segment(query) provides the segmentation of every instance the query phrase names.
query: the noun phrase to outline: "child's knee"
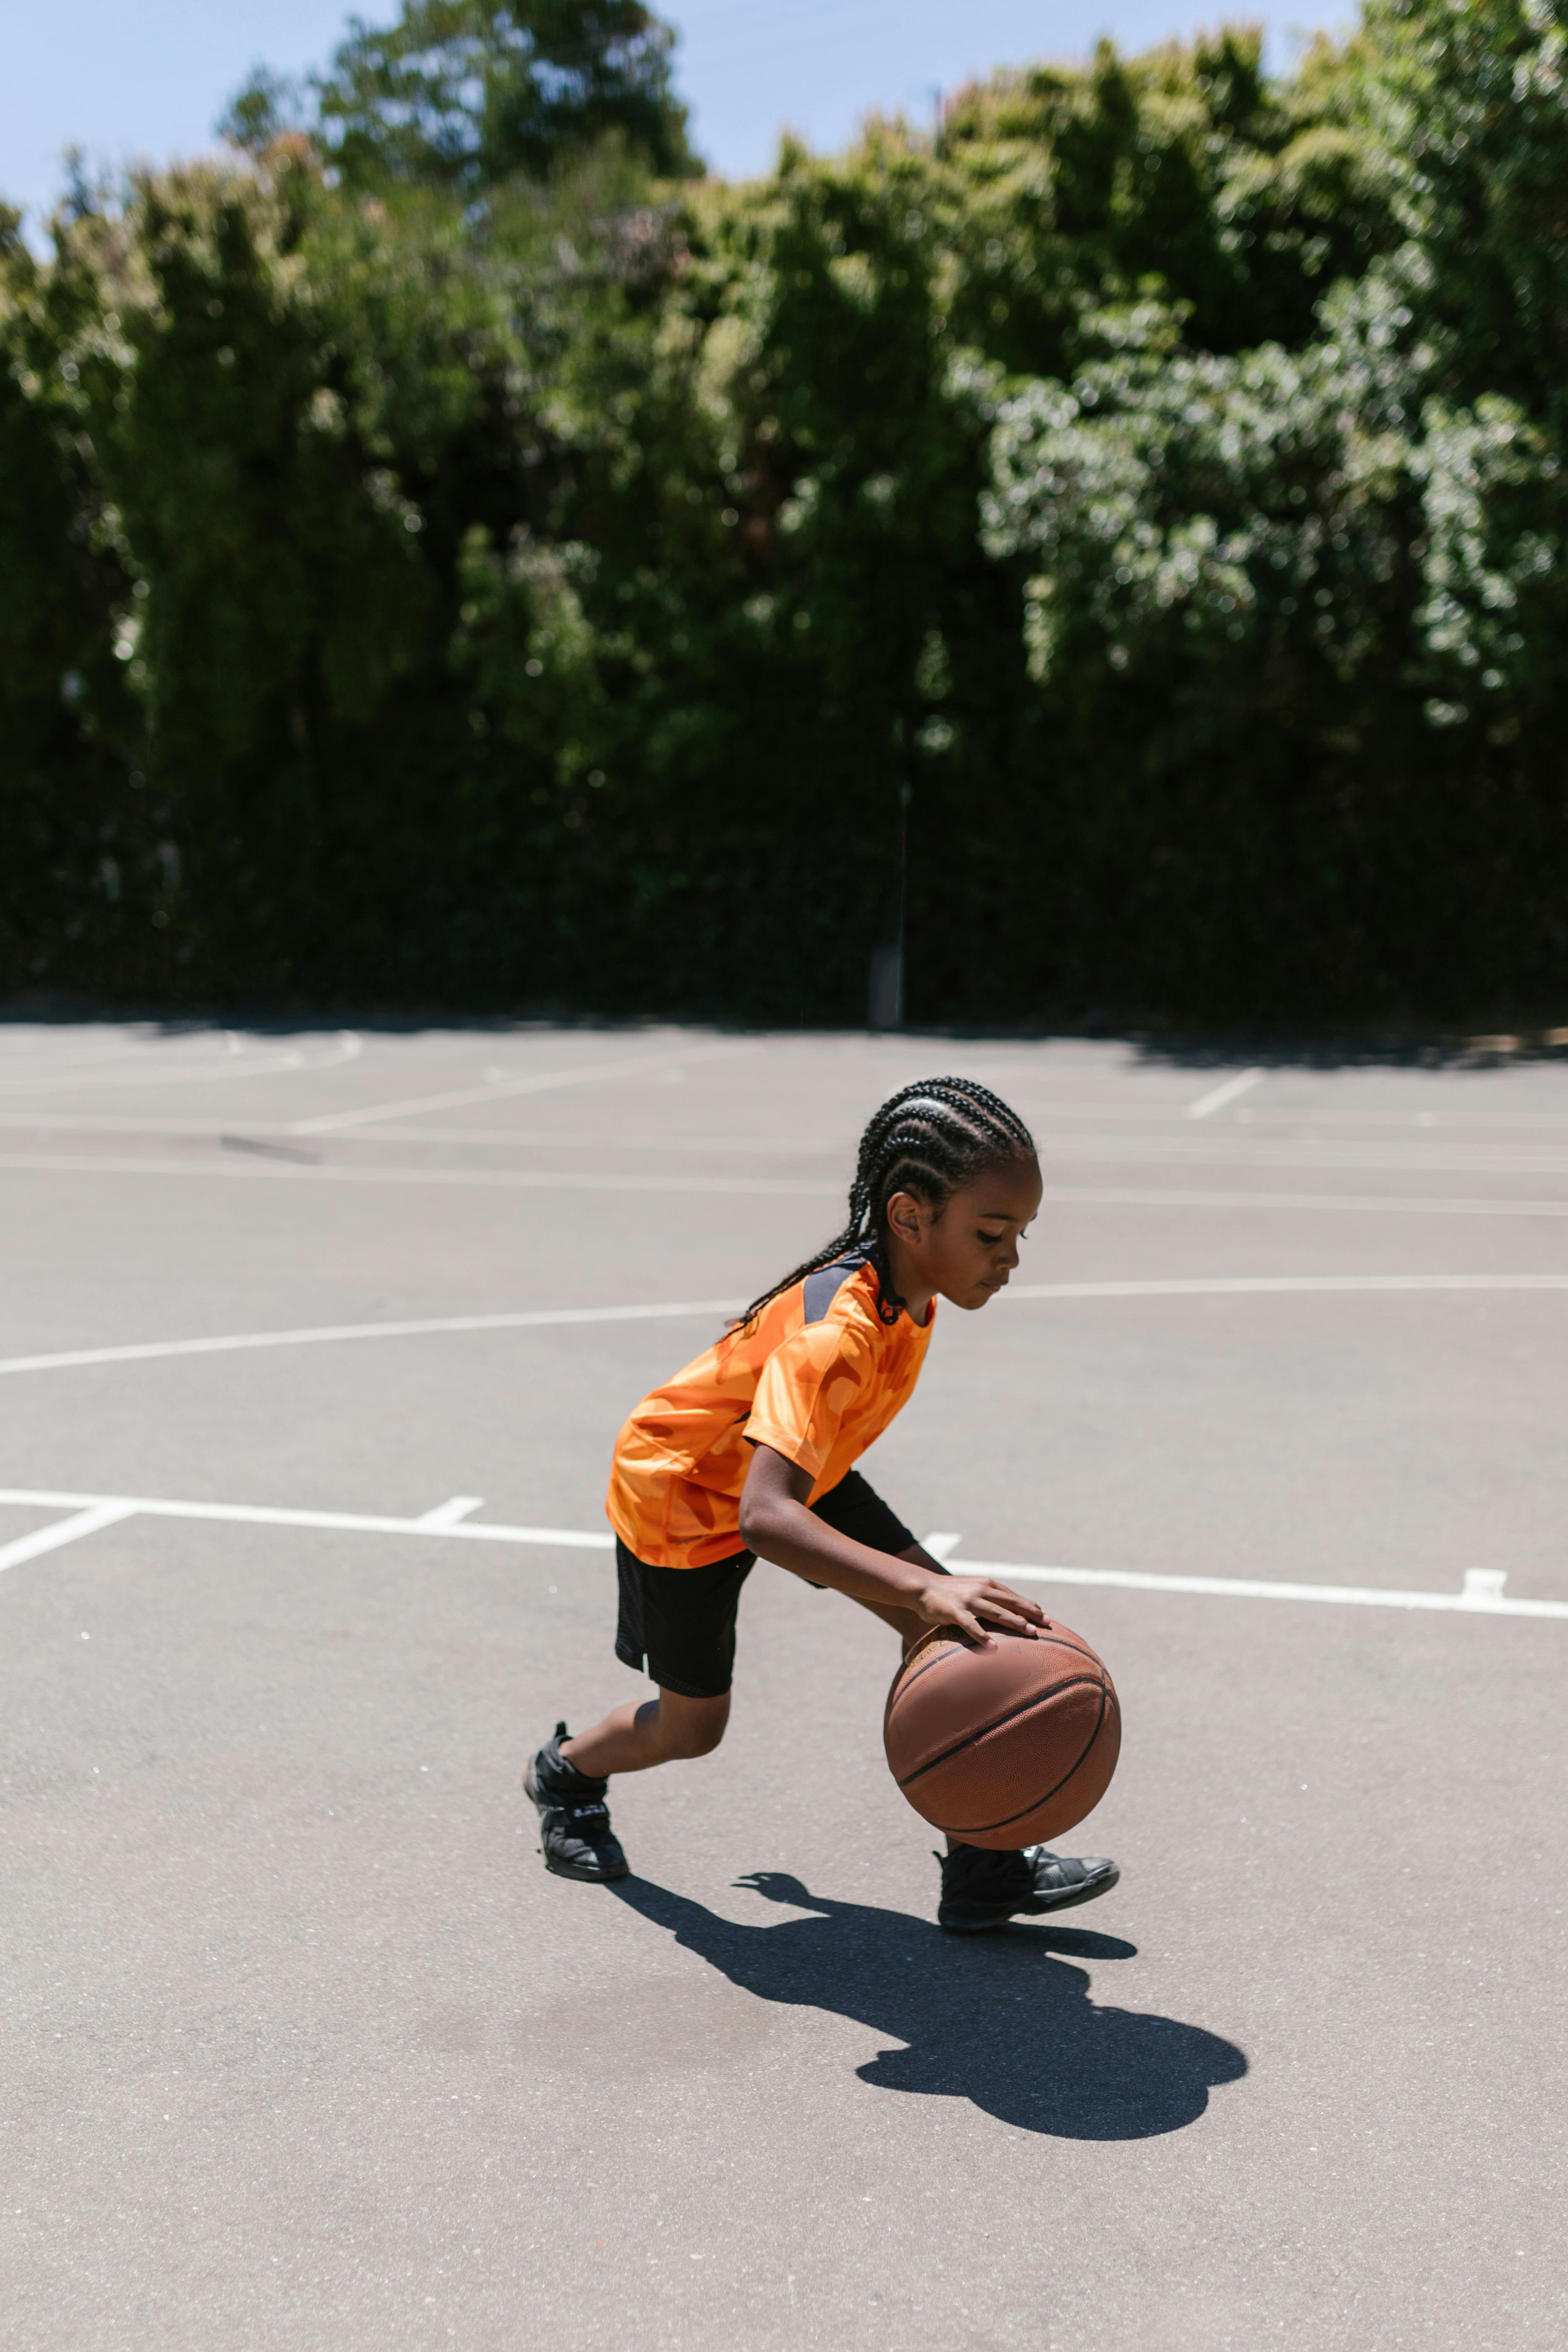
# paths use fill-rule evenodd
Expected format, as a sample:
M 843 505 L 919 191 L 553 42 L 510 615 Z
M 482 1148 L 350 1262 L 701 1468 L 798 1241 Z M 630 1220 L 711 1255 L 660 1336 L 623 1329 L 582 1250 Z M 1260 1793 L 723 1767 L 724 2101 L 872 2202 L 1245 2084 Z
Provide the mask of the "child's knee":
M 708 1755 L 717 1748 L 724 1737 L 729 1713 L 728 1698 L 706 1707 L 684 1706 L 677 1718 L 668 1719 L 660 1726 L 667 1755 L 673 1760 L 689 1759 Z

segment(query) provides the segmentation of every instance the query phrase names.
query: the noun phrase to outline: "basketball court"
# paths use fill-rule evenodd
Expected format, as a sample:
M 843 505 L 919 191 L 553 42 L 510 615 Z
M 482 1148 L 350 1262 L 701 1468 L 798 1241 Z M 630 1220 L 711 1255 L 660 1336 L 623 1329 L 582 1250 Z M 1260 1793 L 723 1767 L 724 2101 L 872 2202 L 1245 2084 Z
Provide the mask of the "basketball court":
M 11 1023 L 1 1028 L 0 1839 L 4 1839 L 0 2333 L 26 2352 L 406 2347 L 1055 2352 L 1559 2347 L 1568 2332 L 1562 2235 L 1568 1578 L 1563 1415 L 1568 1306 L 1568 1062 L 1484 1050 L 1441 1059 L 1237 1061 L 1079 1040 L 1026 1043 L 524 1025 L 295 1030 Z M 1110 1797 L 1065 1849 L 1118 1856 L 1121 1887 L 1062 1923 L 964 1939 L 936 1932 L 934 1840 L 889 1780 L 879 1729 L 894 1644 L 864 1612 L 761 1566 L 742 1599 L 733 1729 L 719 1754 L 612 1790 L 634 1877 L 613 1892 L 547 1877 L 518 1772 L 544 1734 L 647 1687 L 613 1659 L 614 1568 L 601 1506 L 610 1444 L 626 1409 L 838 1223 L 859 1127 L 896 1085 L 951 1068 L 1005 1093 L 1040 1137 L 1047 1199 L 1012 1293 L 973 1318 L 944 1309 L 917 1398 L 866 1464 L 876 1486 L 947 1558 L 1016 1580 L 1103 1652 L 1123 1697 L 1126 1745 Z

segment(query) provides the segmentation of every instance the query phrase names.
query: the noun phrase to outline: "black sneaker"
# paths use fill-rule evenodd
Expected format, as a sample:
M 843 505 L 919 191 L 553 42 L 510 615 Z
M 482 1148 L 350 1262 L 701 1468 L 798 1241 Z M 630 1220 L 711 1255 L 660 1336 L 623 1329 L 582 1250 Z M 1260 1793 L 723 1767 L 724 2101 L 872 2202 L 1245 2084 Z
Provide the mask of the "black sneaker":
M 580 1880 L 604 1883 L 627 1876 L 628 1867 L 622 1847 L 613 1832 L 605 1797 L 608 1780 L 583 1775 L 560 1751 L 562 1739 L 570 1737 L 565 1722 L 559 1722 L 553 1736 L 530 1760 L 523 1772 L 523 1790 L 540 1811 L 542 1852 L 546 1868 L 552 1873 Z
M 1119 1881 L 1119 1866 L 1106 1859 L 1059 1857 L 1041 1846 L 1003 1852 L 960 1844 L 951 1854 L 940 1855 L 942 1891 L 937 1915 L 939 1927 L 953 1932 L 973 1933 L 1002 1926 L 1012 1916 L 1040 1916 L 1082 1904 L 1109 1891 Z

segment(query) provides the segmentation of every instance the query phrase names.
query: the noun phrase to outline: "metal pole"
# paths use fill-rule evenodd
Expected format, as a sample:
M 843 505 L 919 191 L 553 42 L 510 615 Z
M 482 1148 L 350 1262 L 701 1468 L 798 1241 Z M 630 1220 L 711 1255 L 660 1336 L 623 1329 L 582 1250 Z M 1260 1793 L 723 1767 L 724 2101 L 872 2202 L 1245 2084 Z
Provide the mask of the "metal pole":
M 894 996 L 893 1026 L 902 1028 L 905 1016 L 905 968 L 907 907 L 907 880 L 909 810 L 912 795 L 911 786 L 906 777 L 900 790 L 898 910 L 897 935 L 897 956 Z

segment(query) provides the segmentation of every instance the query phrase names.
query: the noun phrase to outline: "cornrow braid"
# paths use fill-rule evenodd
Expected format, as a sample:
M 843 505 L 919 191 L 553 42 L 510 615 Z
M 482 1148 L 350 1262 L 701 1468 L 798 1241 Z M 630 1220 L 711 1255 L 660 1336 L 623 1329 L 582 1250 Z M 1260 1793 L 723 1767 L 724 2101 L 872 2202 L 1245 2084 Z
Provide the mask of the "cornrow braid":
M 899 1191 L 911 1192 L 940 1210 L 957 1190 L 994 1167 L 1034 1155 L 1035 1142 L 1024 1121 L 996 1095 L 973 1080 L 944 1076 L 907 1085 L 877 1109 L 862 1135 L 845 1228 L 822 1248 L 753 1300 L 734 1328 L 745 1329 L 773 1299 L 813 1273 L 857 1249 L 871 1263 L 879 1281 L 878 1312 L 884 1323 L 895 1323 L 905 1303 L 893 1290 L 887 1256 L 885 1214 L 888 1202 Z

